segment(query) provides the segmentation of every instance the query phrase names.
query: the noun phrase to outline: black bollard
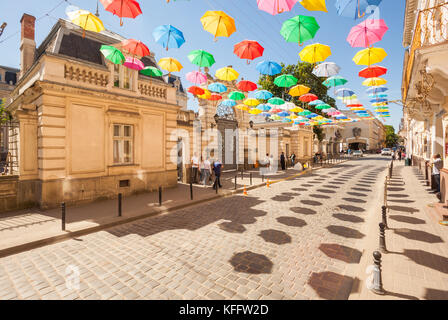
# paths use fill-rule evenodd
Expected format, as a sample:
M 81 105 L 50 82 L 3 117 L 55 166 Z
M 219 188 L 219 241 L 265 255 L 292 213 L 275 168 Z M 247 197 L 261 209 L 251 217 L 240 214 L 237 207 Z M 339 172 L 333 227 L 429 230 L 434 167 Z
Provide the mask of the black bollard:
M 190 184 L 190 199 L 193 200 L 193 185 L 191 181 Z
M 386 243 L 385 236 L 385 226 L 382 222 L 380 223 L 379 224 L 380 233 L 379 240 L 379 248 L 381 252 L 386 253 L 387 253 Z
M 66 209 L 65 202 L 64 202 L 62 203 L 61 204 L 61 215 L 62 227 L 62 231 L 65 231 L 66 229 Z
M 241 169 L 241 179 L 244 180 L 243 171 L 243 169 Z
M 159 206 L 162 206 L 162 188 L 163 187 L 159 186 L 158 190 Z
M 389 229 L 387 222 L 387 215 L 386 217 L 387 212 L 387 208 L 384 204 L 382 207 L 382 222 L 387 230 L 388 229 Z
M 235 184 L 234 188 L 236 191 L 237 187 L 237 175 L 235 175 Z
M 121 217 L 122 215 L 122 193 L 119 193 L 118 196 L 118 216 Z
M 252 173 L 250 173 L 250 185 L 252 185 Z
M 375 293 L 376 294 L 383 295 L 385 294 L 385 290 L 383 288 L 382 280 L 381 259 L 382 256 L 380 252 L 376 251 L 374 251 L 373 255 L 374 259 L 373 280 L 371 291 Z

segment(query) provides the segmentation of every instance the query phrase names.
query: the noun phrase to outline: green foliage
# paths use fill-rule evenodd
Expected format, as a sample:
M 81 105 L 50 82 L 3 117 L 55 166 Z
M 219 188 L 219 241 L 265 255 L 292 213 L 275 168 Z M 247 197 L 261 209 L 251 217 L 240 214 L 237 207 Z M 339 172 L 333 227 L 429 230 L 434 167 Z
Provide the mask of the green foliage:
M 11 116 L 7 110 L 6 112 L 5 105 L 5 99 L 0 99 L 0 124 L 3 124 L 10 120 L 11 120 Z
M 324 133 L 322 128 L 319 126 L 313 126 L 313 132 L 316 136 L 320 143 L 321 142 L 322 142 L 325 137 L 324 138 Z
M 398 143 L 399 138 L 400 138 L 395 132 L 395 130 L 393 126 L 389 125 L 385 125 L 386 133 L 386 141 L 385 139 L 386 147 L 392 148 L 390 147 L 395 147 Z

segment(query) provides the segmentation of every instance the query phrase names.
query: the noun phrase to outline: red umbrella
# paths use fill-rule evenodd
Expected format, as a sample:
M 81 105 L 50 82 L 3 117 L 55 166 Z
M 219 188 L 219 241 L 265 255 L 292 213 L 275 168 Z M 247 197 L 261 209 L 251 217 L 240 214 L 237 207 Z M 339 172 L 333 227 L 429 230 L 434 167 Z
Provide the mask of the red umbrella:
M 141 57 L 143 57 L 151 54 L 148 48 L 143 42 L 133 39 L 129 39 L 121 42 L 122 49 L 126 50 L 129 53 L 133 55 L 137 55 Z
M 214 101 L 218 101 L 222 99 L 222 96 L 218 94 L 214 93 L 213 93 L 208 100 Z
M 237 88 L 240 90 L 244 92 L 248 92 L 256 90 L 258 88 L 256 84 L 254 82 L 243 80 L 244 81 L 240 81 L 237 85 Z
M 205 93 L 204 89 L 201 88 L 196 86 L 192 86 L 188 88 L 188 92 L 189 92 L 196 96 L 197 95 L 203 95 Z
M 364 78 L 368 78 L 379 77 L 387 73 L 387 68 L 381 66 L 377 66 L 376 65 L 372 66 L 365 68 L 359 72 L 359 76 Z
M 310 102 L 318 99 L 319 98 L 315 95 L 310 93 L 303 95 L 299 97 L 299 100 L 303 102 Z
M 253 60 L 263 55 L 264 49 L 257 41 L 249 40 L 245 40 L 241 42 L 234 45 L 234 52 L 239 58 L 243 59 L 247 59 L 247 62 L 249 65 L 250 61 L 248 60 Z
M 122 18 L 134 18 L 143 13 L 142 12 L 140 6 L 138 2 L 134 0 L 100 0 L 104 7 L 106 11 L 108 11 L 120 17 L 120 26 L 123 26 Z
M 347 105 L 348 108 L 361 107 L 363 107 L 363 104 L 351 104 Z

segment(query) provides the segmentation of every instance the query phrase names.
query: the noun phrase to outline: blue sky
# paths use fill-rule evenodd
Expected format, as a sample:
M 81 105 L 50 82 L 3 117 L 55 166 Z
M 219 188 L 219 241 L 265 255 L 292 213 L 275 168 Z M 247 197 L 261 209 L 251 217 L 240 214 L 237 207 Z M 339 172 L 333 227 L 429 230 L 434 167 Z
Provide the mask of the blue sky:
M 369 106 L 367 94 L 358 73 L 363 67 L 355 64 L 352 59 L 356 52 L 363 48 L 351 48 L 346 39 L 351 28 L 362 21 L 338 16 L 334 5 L 337 0 L 326 0 L 329 13 L 305 10 L 299 3 L 291 11 L 274 16 L 257 9 L 257 0 L 171 0 L 169 4 L 164 0 L 139 0 L 143 13 L 135 19 L 124 19 L 124 26 L 120 27 L 119 18 L 104 10 L 100 2 L 100 17 L 107 28 L 124 36 L 141 40 L 156 54 L 156 60 L 169 56 L 178 59 L 185 68 L 178 74 L 184 77 L 186 73 L 198 68 L 189 62 L 187 55 L 191 50 L 202 49 L 212 53 L 215 57 L 216 63 L 211 69 L 212 74 L 217 69 L 231 64 L 244 79 L 257 82 L 259 75 L 255 68 L 257 62 L 264 59 L 293 64 L 300 60 L 298 54 L 302 48 L 293 43 L 286 43 L 279 32 L 283 21 L 300 14 L 314 16 L 321 27 L 313 41 L 309 41 L 304 44 L 320 43 L 330 45 L 333 54 L 326 60 L 336 63 L 342 67 L 340 74 L 350 81 L 345 85 L 354 90 L 365 105 Z M 0 23 L 6 21 L 8 25 L 0 39 L 0 65 L 19 67 L 20 18 L 24 12 L 41 18 L 36 24 L 36 41 L 39 46 L 58 18 L 66 18 L 65 8 L 70 4 L 95 12 L 97 0 L 23 0 L 9 1 L 1 0 L 0 5 Z M 374 45 L 384 48 L 389 55 L 380 65 L 387 67 L 390 71 L 384 77 L 388 80 L 389 96 L 391 100 L 401 99 L 401 80 L 404 50 L 401 45 L 402 40 L 405 0 L 383 0 L 379 8 L 379 16 L 386 21 L 389 29 L 382 41 Z M 227 38 L 221 38 L 215 43 L 212 35 L 202 29 L 200 18 L 208 10 L 223 10 L 235 19 L 237 32 Z M 171 49 L 167 52 L 153 40 L 152 31 L 161 24 L 171 24 L 184 32 L 186 43 L 179 49 Z M 256 40 L 265 47 L 264 56 L 256 60 L 250 65 L 233 54 L 233 45 L 245 39 Z M 402 114 L 402 107 L 391 103 L 390 108 L 392 117 L 387 119 L 386 124 L 392 124 L 397 130 Z M 190 95 L 189 108 L 196 109 L 196 104 Z M 183 78 L 184 86 L 191 85 Z

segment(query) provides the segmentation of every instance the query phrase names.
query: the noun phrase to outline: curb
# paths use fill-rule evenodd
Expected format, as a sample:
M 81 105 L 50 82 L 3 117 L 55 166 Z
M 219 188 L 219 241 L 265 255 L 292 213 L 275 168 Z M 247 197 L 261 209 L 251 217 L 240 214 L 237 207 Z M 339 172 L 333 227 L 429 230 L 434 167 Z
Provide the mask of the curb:
M 230 197 L 244 192 L 244 187 L 235 190 L 227 191 L 207 198 L 184 203 L 165 209 L 159 210 L 155 209 L 155 212 L 148 213 L 126 218 L 126 217 L 116 218 L 111 222 L 107 222 L 103 224 L 74 231 L 66 231 L 66 233 L 37 240 L 3 249 L 0 249 L 0 258 L 30 250 L 82 236 L 86 235 L 107 229 L 120 225 L 129 223 L 155 216 L 172 212 L 207 202 L 216 200 L 222 198 Z M 329 168 L 333 166 L 326 167 L 312 168 L 308 171 L 304 171 L 286 178 L 271 181 L 270 184 L 282 182 L 299 176 L 306 175 L 322 168 Z M 256 189 L 267 185 L 265 181 L 264 183 L 246 187 L 247 191 Z M 350 160 L 345 160 L 334 165 L 337 165 L 348 161 Z

